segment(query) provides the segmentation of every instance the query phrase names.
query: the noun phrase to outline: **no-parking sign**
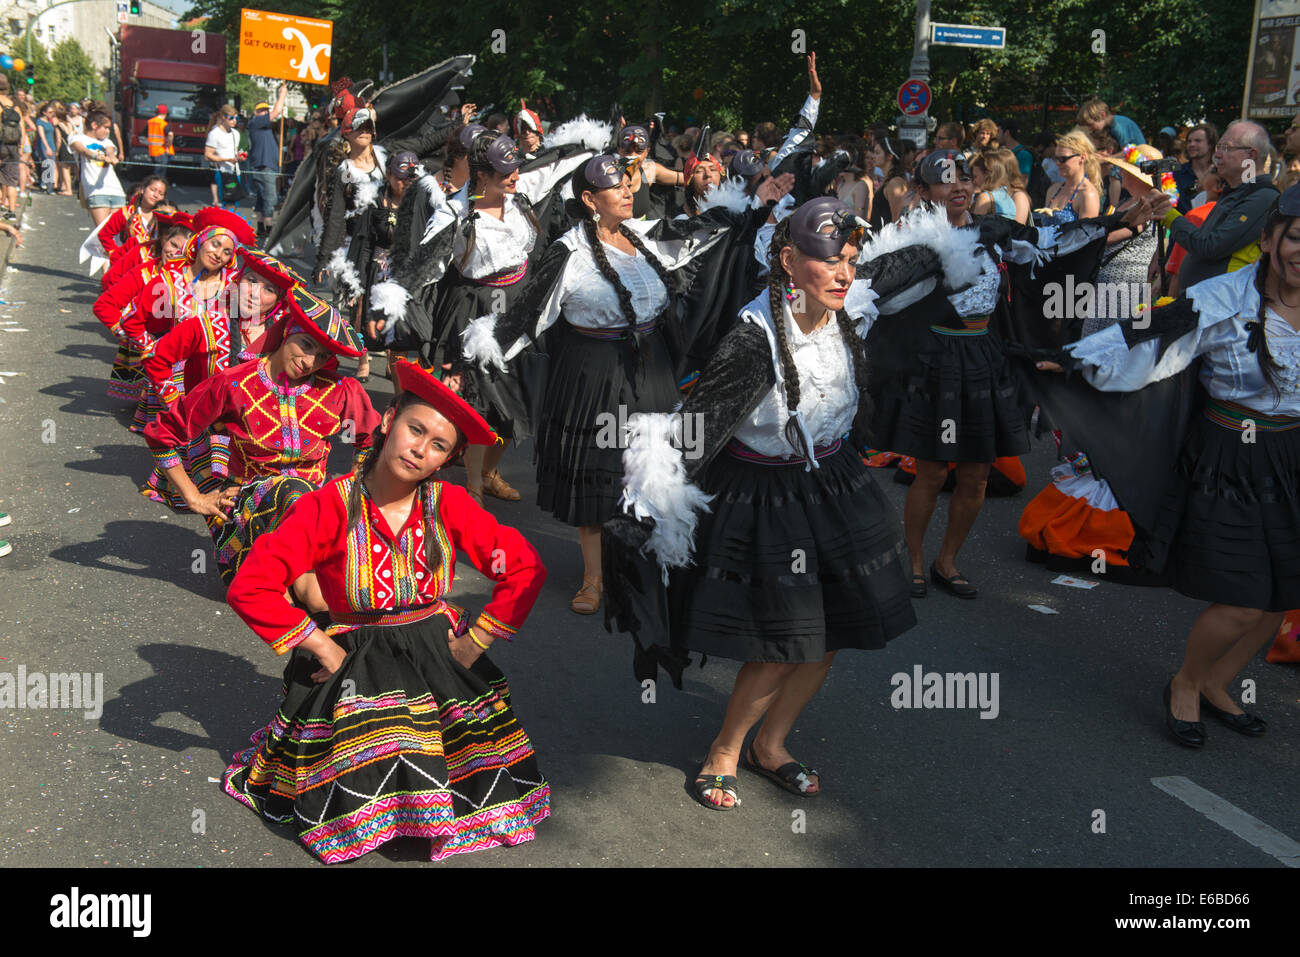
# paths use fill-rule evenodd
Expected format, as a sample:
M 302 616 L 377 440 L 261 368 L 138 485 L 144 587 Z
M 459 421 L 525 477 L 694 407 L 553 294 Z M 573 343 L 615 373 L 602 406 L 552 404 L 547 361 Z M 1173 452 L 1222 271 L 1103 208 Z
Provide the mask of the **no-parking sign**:
M 926 82 L 916 78 L 912 78 L 902 84 L 898 90 L 897 99 L 898 106 L 903 115 L 910 116 L 915 116 L 923 114 L 928 110 L 932 100 L 932 91 Z

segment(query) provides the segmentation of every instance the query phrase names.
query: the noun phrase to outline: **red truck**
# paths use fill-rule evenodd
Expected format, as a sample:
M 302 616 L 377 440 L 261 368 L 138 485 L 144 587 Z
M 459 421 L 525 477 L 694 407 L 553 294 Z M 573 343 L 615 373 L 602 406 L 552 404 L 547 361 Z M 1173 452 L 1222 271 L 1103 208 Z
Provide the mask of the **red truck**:
M 147 148 L 147 121 L 156 115 L 157 104 L 167 104 L 167 116 L 175 151 L 169 159 L 169 167 L 202 168 L 204 146 L 211 118 L 225 102 L 226 36 L 218 33 L 123 25 L 113 46 L 115 59 L 113 75 L 116 86 L 115 98 L 129 160 L 143 165 L 131 167 L 131 173 L 147 174 L 150 161 Z

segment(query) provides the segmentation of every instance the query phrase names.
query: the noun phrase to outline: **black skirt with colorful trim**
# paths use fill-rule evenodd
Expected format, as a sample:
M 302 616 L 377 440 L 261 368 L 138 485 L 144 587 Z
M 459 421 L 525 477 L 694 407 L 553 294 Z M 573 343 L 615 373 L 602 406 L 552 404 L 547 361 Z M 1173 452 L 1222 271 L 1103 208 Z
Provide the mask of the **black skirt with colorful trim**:
M 1204 413 L 1195 418 L 1150 532 L 1140 532 L 1129 558 L 1132 564 L 1168 574 L 1179 593 L 1201 600 L 1266 611 L 1287 611 L 1300 607 L 1300 420 L 1273 417 L 1230 403 L 1208 400 Z M 1254 427 L 1243 431 L 1242 423 L 1248 419 Z
M 697 528 L 694 566 L 673 573 L 668 594 L 674 646 L 740 661 L 803 663 L 821 661 L 828 652 L 844 649 L 878 649 L 916 624 L 901 525 L 868 469 L 846 441 L 819 452 L 819 468 L 807 471 L 803 462 L 773 465 L 733 441 L 704 471 L 699 486 L 716 497 Z
M 969 320 L 965 329 L 938 330 L 932 326 L 927 347 L 918 355 L 909 373 L 895 376 L 879 398 L 873 437 L 873 446 L 927 461 L 954 462 L 992 462 L 997 458 L 1024 454 L 1029 451 L 1027 417 L 1018 399 L 1019 388 L 996 334 L 987 330 L 987 320 Z
M 636 412 L 670 412 L 680 399 L 671 358 L 661 326 L 652 321 L 640 327 L 635 343 L 624 331 L 610 331 L 610 339 L 579 331 L 563 319 L 547 333 L 550 344 L 545 389 L 538 412 L 537 463 L 538 505 L 561 522 L 579 527 L 600 525 L 616 513 L 623 486 L 623 424 Z
M 284 672 L 284 700 L 274 719 L 252 737 L 252 747 L 235 755 L 224 775 L 224 791 L 268 820 L 293 827 L 304 845 L 325 864 L 354 859 L 397 837 L 429 838 L 431 860 L 534 839 L 536 825 L 550 815 L 550 791 L 527 735 L 513 712 L 506 677 L 484 654 L 468 670 L 450 654 L 447 637 L 453 613 L 443 612 L 410 624 L 371 624 L 332 636 L 347 652 L 339 670 L 319 685 L 309 676 L 320 668 L 314 656 L 295 648 Z
M 274 475 L 255 480 L 241 487 L 228 517 L 206 517 L 210 535 L 213 539 L 219 574 L 225 585 L 230 584 L 257 537 L 278 527 L 294 503 L 302 496 L 317 489 L 309 480 L 296 476 Z

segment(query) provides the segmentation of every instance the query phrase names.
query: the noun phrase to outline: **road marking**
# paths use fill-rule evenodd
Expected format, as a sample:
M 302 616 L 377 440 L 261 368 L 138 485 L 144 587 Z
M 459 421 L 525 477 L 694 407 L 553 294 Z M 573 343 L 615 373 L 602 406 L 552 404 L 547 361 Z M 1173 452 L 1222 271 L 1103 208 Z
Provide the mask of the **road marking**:
M 1212 821 L 1273 857 L 1287 867 L 1300 868 L 1300 843 L 1183 776 L 1171 776 L 1150 779 L 1156 787 L 1177 798 Z

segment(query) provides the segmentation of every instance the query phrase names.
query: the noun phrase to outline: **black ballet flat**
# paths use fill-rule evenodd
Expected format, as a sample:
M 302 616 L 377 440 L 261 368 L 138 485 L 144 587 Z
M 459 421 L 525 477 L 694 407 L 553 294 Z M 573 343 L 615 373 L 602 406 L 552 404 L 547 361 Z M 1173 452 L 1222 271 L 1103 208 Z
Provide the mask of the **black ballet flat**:
M 1248 713 L 1236 714 L 1230 713 L 1216 707 L 1203 696 L 1200 697 L 1201 708 L 1230 729 L 1247 736 L 1257 737 L 1263 735 L 1266 730 L 1266 721 L 1254 715 Z
M 1163 694 L 1166 728 L 1175 741 L 1184 746 L 1199 749 L 1204 747 L 1207 737 L 1205 726 L 1202 721 L 1190 722 L 1178 719 L 1173 714 L 1171 708 L 1171 680 L 1165 687 Z
M 942 589 L 959 598 L 966 599 L 973 599 L 977 597 L 978 590 L 963 574 L 959 573 L 950 578 L 946 578 L 939 573 L 936 565 L 932 564 L 930 569 L 932 581 Z

